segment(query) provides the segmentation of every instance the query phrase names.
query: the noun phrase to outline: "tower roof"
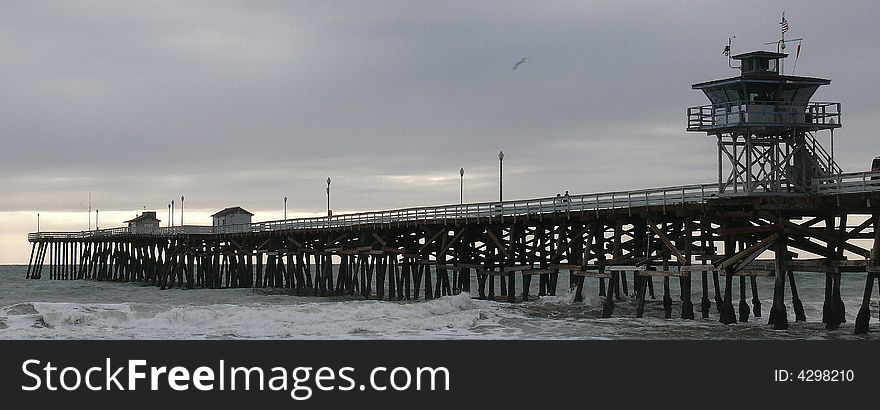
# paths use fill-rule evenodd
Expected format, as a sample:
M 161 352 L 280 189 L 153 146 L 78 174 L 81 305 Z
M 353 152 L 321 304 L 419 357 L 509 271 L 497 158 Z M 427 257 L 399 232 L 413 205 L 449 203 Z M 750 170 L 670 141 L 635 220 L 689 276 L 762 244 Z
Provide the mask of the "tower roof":
M 783 75 L 779 75 L 772 78 L 752 78 L 739 76 L 697 83 L 692 85 L 692 89 L 702 89 L 717 86 L 738 83 L 756 83 L 778 84 L 792 86 L 802 85 L 807 86 L 829 85 L 831 80 L 822 78 L 814 77 Z
M 785 58 L 789 55 L 786 53 L 780 53 L 776 52 L 764 51 L 758 50 L 760 51 L 754 51 L 731 56 L 732 59 L 739 60 L 755 57 L 771 59 L 778 58 Z

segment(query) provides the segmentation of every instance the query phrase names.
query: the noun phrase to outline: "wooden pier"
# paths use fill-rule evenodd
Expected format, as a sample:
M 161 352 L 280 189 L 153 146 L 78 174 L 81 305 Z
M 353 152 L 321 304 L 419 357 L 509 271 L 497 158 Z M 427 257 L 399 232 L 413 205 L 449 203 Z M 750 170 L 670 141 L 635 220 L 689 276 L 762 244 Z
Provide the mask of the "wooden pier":
M 78 232 L 42 232 L 29 234 L 32 247 L 27 276 L 34 279 L 128 281 L 144 282 L 162 288 L 280 288 L 299 295 L 343 295 L 392 300 L 429 299 L 467 291 L 484 298 L 515 302 L 528 300 L 533 279 L 538 281 L 538 295 L 554 295 L 559 286 L 569 286 L 582 301 L 585 281 L 597 281 L 605 318 L 613 316 L 615 303 L 627 295 L 637 302 L 636 316 L 643 316 L 648 293 L 653 296 L 655 281 L 662 281 L 663 316 L 693 319 L 696 311 L 705 319 L 715 314 L 725 324 L 762 316 L 759 292 L 773 292 L 768 320 L 777 330 L 789 327 L 785 300 L 791 299 L 795 320 L 806 320 L 795 280 L 799 274 L 825 274 L 823 321 L 828 329 L 836 329 L 846 319 L 839 289 L 845 272 L 867 272 L 864 298 L 856 323 L 856 333 L 868 332 L 873 284 L 880 269 L 880 172 L 843 173 L 814 136 L 816 132 L 840 128 L 840 104 L 808 102 L 814 90 L 830 80 L 788 76 L 771 70 L 785 54 L 758 52 L 733 57 L 743 62 L 741 76 L 693 85 L 708 96 L 713 104 L 688 109 L 688 131 L 704 132 L 718 142 L 718 183 L 525 200 L 452 205 L 218 226 L 185 226 L 149 229 L 119 228 Z M 755 276 L 775 276 L 773 289 L 760 290 Z M 691 300 L 692 286 L 699 286 L 701 300 Z M 559 284 L 560 271 L 568 272 L 569 283 Z M 672 290 L 677 287 L 678 301 L 672 299 Z M 474 277 L 478 289 L 470 289 Z
M 880 173 L 857 173 L 822 182 L 821 195 L 718 196 L 715 184 L 628 192 L 398 210 L 259 223 L 229 227 L 182 226 L 132 234 L 127 228 L 77 232 L 45 232 L 29 234 L 32 250 L 27 277 L 66 280 L 142 281 L 160 287 L 212 288 L 251 287 L 285 288 L 302 295 L 348 295 L 391 300 L 433 298 L 470 290 L 471 276 L 476 275 L 479 297 L 512 301 L 528 300 L 531 281 L 537 276 L 540 295 L 555 294 L 560 270 L 569 271 L 576 298 L 580 301 L 585 280 L 597 280 L 600 294 L 605 297 L 603 316 L 610 317 L 622 293 L 638 298 L 638 315 L 643 314 L 646 292 L 655 278 L 662 280 L 665 317 L 673 317 L 670 286 L 679 287 L 678 316 L 693 319 L 695 302 L 702 317 L 709 317 L 714 303 L 722 321 L 729 323 L 737 320 L 733 305 L 734 283 L 739 280 L 739 321 L 749 318 L 748 288 L 754 316 L 762 316 L 755 275 L 777 275 L 770 318 L 777 329 L 788 326 L 783 300 L 788 282 L 797 320 L 804 319 L 796 288 L 795 271 L 826 274 L 825 324 L 834 329 L 844 320 L 839 292 L 841 272 L 869 272 L 864 310 L 865 324 L 871 287 L 877 272 L 880 213 Z M 695 275 L 703 295 L 700 301 L 688 300 Z

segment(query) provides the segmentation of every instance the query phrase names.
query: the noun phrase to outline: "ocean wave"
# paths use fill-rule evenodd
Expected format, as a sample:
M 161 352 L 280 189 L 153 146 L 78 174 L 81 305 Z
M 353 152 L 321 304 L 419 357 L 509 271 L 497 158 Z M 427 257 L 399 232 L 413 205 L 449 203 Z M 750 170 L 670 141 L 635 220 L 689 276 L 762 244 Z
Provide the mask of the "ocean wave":
M 417 301 L 387 301 L 297 296 L 267 289 L 158 289 L 140 284 L 87 281 L 35 281 L 25 279 L 22 267 L 0 268 L 0 339 L 409 339 L 738 339 L 878 338 L 876 312 L 878 308 L 877 297 L 872 302 L 871 334 L 855 336 L 852 331 L 864 289 L 864 277 L 848 276 L 841 286 L 847 321 L 838 331 L 826 331 L 821 321 L 825 279 L 823 275 L 803 275 L 798 278 L 798 289 L 804 303 L 807 322 L 795 322 L 790 290 L 786 289 L 786 305 L 791 327 L 788 331 L 775 331 L 766 323 L 772 299 L 772 278 L 759 278 L 763 318 L 749 317 L 749 323 L 719 324 L 712 290 L 710 285 L 711 314 L 709 319 L 702 319 L 699 310 L 701 291 L 696 281 L 692 298 L 697 318 L 693 321 L 680 319 L 681 308 L 677 284 L 672 285 L 673 319 L 665 319 L 662 302 L 662 283 L 655 282 L 657 299 L 646 301 L 644 317 L 636 318 L 637 302 L 631 293 L 616 302 L 612 318 L 602 318 L 604 297 L 598 296 L 598 281 L 585 281 L 583 301 L 575 302 L 566 277 L 560 276 L 556 296 L 537 296 L 537 282 L 533 280 L 531 301 L 524 303 L 478 300 L 467 294 Z M 734 286 L 733 302 L 737 310 L 739 301 L 738 286 Z M 746 299 L 751 307 L 751 291 Z
M 7 307 L 2 310 L 9 323 L 0 336 L 7 338 L 160 338 L 309 338 L 348 339 L 385 337 L 423 338 L 464 336 L 474 328 L 491 327 L 498 316 L 480 307 L 466 293 L 427 301 L 414 302 L 358 301 L 317 302 L 302 304 L 283 305 L 259 303 L 247 304 L 176 305 L 127 303 L 114 304 L 34 302 Z

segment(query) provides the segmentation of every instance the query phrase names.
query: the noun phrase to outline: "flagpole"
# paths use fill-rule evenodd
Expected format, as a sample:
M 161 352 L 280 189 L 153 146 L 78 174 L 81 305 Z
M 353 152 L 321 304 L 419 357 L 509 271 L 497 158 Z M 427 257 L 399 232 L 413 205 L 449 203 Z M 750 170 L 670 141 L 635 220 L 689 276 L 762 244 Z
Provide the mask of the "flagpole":
M 785 43 L 791 41 L 791 42 L 798 41 L 798 42 L 803 40 L 803 38 L 797 38 L 786 40 L 784 36 L 789 28 L 788 24 L 784 16 L 784 11 L 783 14 L 783 18 L 779 23 L 781 27 L 780 32 L 780 39 L 772 42 L 766 42 L 762 44 L 767 45 L 771 45 L 775 43 L 777 46 L 777 53 L 783 53 L 785 48 Z M 784 59 L 779 59 L 779 73 L 784 75 Z M 796 58 L 797 61 L 797 55 Z
M 785 17 L 785 13 L 783 10 L 781 22 L 779 22 L 780 26 L 780 40 L 776 41 L 777 49 L 777 53 L 783 53 L 785 49 L 786 45 L 785 34 L 789 29 L 788 23 Z M 784 75 L 784 58 L 778 58 L 778 71 L 780 75 Z M 789 40 L 792 41 L 798 41 L 803 40 L 800 38 Z M 795 63 L 794 67 L 796 68 L 796 63 L 799 56 L 796 56 Z M 763 43 L 766 45 L 772 44 L 772 41 L 767 43 Z M 795 73 L 793 69 L 792 74 Z
M 785 24 L 786 22 L 785 17 L 785 13 L 784 10 L 782 14 L 781 31 L 781 36 L 783 47 L 784 50 L 785 36 L 784 38 L 785 32 Z
M 781 37 L 780 43 L 777 47 L 777 52 L 781 53 L 785 47 L 785 12 L 783 11 L 782 15 L 782 19 L 780 23 Z M 780 74 L 784 74 L 784 59 L 780 59 Z

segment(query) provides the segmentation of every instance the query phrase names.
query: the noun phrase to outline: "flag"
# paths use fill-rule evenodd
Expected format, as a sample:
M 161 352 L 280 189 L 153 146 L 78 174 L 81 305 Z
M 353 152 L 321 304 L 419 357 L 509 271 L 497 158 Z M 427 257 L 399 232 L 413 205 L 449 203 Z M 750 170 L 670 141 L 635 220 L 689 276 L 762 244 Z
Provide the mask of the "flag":
M 728 46 L 725 46 L 723 51 L 722 54 L 726 56 L 729 56 L 730 54 L 730 45 L 726 45 Z
M 801 49 L 801 44 L 799 41 L 796 50 L 796 59 L 800 57 L 799 56 Z
M 789 29 L 789 25 L 783 13 L 781 22 L 779 23 L 781 26 L 781 31 L 783 34 L 787 32 Z

